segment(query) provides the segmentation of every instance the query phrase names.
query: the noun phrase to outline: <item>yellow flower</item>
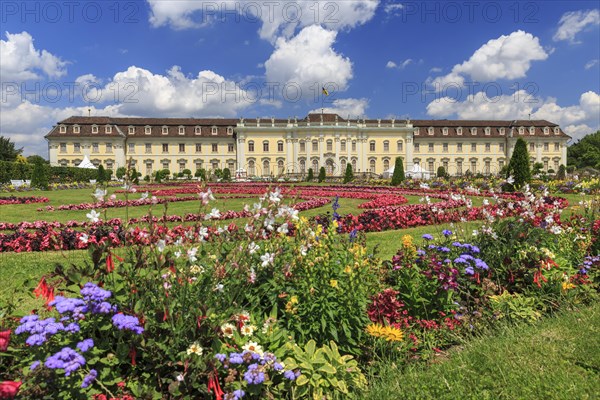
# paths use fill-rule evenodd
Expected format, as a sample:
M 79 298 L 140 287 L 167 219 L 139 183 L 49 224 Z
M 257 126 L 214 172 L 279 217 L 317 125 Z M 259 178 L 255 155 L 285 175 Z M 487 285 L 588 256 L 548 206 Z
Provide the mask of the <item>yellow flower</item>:
M 297 303 L 298 305 L 298 299 L 295 295 L 290 298 L 290 301 L 287 302 L 285 307 L 285 311 L 288 313 L 294 313 L 297 311 L 296 307 L 294 307 Z
M 350 274 L 352 271 L 352 267 L 351 269 L 350 265 L 347 265 L 344 270 L 345 273 Z
M 409 235 L 404 235 L 402 238 L 402 245 L 405 247 L 412 247 L 413 245 L 413 237 Z
M 255 330 L 256 330 L 256 326 L 248 324 L 246 325 L 245 325 L 241 328 L 241 332 L 243 336 L 252 336 Z
M 575 285 L 573 283 L 567 282 L 563 282 L 562 285 L 562 290 L 565 291 L 575 288 Z
M 203 350 L 201 346 L 196 342 L 195 342 L 187 349 L 187 353 L 188 355 L 195 354 L 199 356 L 201 356 L 203 352 Z
M 330 282 L 330 286 L 334 288 L 337 288 L 338 286 L 338 281 L 333 279 L 331 279 Z
M 394 327 L 377 324 L 372 324 L 367 326 L 366 331 L 368 334 L 374 337 L 382 338 L 388 341 L 393 342 L 403 341 L 403 332 L 399 329 Z

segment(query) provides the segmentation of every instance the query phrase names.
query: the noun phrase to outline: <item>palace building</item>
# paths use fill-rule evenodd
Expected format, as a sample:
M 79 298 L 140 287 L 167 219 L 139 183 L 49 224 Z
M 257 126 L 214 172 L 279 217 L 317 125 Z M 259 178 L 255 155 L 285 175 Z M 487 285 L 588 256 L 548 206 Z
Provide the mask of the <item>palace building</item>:
M 166 169 L 173 173 L 188 169 L 193 172 L 200 169 L 211 170 L 229 168 L 231 172 L 244 169 L 248 176 L 281 176 L 306 173 L 310 167 L 317 174 L 320 167 L 325 166 L 328 175 L 342 175 L 349 163 L 357 173 L 381 174 L 394 165 L 396 156 L 403 157 L 405 170 L 411 170 L 416 163 L 424 170 L 435 173 L 440 165 L 451 175 L 461 175 L 467 173 L 497 174 L 509 161 L 516 141 L 519 137 L 527 141 L 532 162 L 542 163 L 545 171 L 552 170 L 557 171 L 560 165 L 566 165 L 567 142 L 570 138 L 556 124 L 543 120 L 446 120 L 344 119 L 335 114 L 309 114 L 306 118 L 273 119 L 122 118 L 74 116 L 59 122 L 46 136 L 49 148 L 49 157 L 51 165 L 77 166 L 86 155 L 95 165 L 103 164 L 105 168 L 115 170 L 129 162 L 143 175 L 150 175 L 157 170 Z

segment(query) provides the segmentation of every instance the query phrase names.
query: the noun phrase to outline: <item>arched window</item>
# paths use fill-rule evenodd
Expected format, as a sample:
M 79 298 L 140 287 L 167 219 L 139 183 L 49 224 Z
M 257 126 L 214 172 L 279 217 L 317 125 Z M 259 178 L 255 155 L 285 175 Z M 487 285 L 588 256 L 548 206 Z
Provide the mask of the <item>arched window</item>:
M 306 161 L 303 159 L 301 159 L 299 163 L 300 165 L 300 172 L 303 173 L 305 172 L 306 168 Z
M 285 170 L 284 169 L 284 162 L 283 160 L 279 160 L 277 163 L 278 167 L 278 174 L 280 175 L 284 174 Z
M 251 177 L 252 176 L 256 175 L 256 171 L 255 162 L 252 160 L 251 159 L 248 163 L 248 173 Z
M 384 170 L 385 171 L 389 170 L 390 166 L 390 164 L 389 160 L 385 159 L 383 162 L 383 166 Z
M 318 171 L 319 166 L 318 164 L 318 160 L 313 160 L 312 165 L 313 172 L 315 175 L 318 174 L 319 170 Z
M 372 173 L 376 173 L 375 172 L 376 161 L 372 159 L 373 160 L 370 160 L 369 164 L 370 168 L 370 172 Z
M 357 171 L 357 163 L 356 159 L 353 159 L 351 162 L 352 168 L 354 173 L 355 172 Z
M 341 163 L 341 173 L 344 174 L 347 168 L 347 161 L 344 159 L 342 159 L 340 165 Z
M 268 160 L 264 160 L 263 163 L 263 175 L 270 175 L 270 162 Z
M 253 152 L 255 151 L 254 146 L 254 141 L 249 141 L 248 144 L 248 150 L 249 152 Z
M 330 158 L 326 163 L 326 171 L 327 175 L 333 175 L 334 168 L 334 164 L 332 160 Z

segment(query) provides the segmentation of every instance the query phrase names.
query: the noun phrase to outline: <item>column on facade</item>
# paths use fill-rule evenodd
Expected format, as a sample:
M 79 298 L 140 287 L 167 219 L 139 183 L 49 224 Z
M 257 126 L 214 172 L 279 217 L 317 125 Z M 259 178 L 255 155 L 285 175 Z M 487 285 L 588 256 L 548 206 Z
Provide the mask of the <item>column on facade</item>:
M 567 165 L 567 145 L 566 141 L 563 141 L 561 144 L 561 164 L 565 166 Z
M 324 138 L 322 132 L 319 136 L 319 171 L 322 166 L 325 166 L 324 153 Z M 318 171 L 315 171 L 315 173 L 318 173 Z
M 246 167 L 245 150 L 245 137 L 241 135 L 239 135 L 237 139 L 237 150 L 238 154 L 237 159 L 238 164 L 237 169 L 245 169 Z
M 291 165 L 294 165 L 294 170 L 295 168 L 295 161 L 293 151 L 293 144 L 292 133 L 288 132 L 285 139 L 286 143 L 286 158 L 285 163 L 286 173 L 291 172 L 296 172 L 294 171 L 289 171 L 289 163 L 294 163 Z
M 312 168 L 311 152 L 312 150 L 312 140 L 309 134 L 303 139 L 305 140 L 306 158 L 306 170 L 307 172 L 309 168 Z M 313 173 L 315 172 L 314 170 Z
M 338 175 L 341 175 L 345 172 L 341 170 L 340 155 L 341 149 L 341 145 L 339 133 L 335 133 L 335 163 L 337 169 L 338 167 Z
M 541 162 L 542 158 L 542 142 L 537 142 L 536 145 L 536 162 Z
M 412 133 L 408 133 L 409 134 L 406 134 L 405 144 L 406 170 L 410 172 L 413 168 L 413 160 L 414 142 L 413 135 Z
M 117 167 L 124 166 L 126 167 L 127 161 L 126 159 L 125 148 L 126 145 L 125 140 L 120 144 L 113 144 L 113 151 L 115 155 L 115 159 L 116 165 Z

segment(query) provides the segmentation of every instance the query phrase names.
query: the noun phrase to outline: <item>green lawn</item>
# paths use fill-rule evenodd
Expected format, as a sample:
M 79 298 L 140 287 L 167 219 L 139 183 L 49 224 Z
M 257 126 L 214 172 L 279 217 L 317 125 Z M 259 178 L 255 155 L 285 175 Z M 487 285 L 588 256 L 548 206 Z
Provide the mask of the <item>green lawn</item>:
M 528 326 L 507 327 L 496 332 L 490 336 L 478 338 L 452 350 L 433 365 L 409 364 L 403 372 L 391 364 L 385 366 L 378 377 L 373 377 L 367 399 L 378 400 L 388 399 L 483 400 L 541 399 L 548 400 L 600 399 L 600 304 L 575 310 L 566 310 L 559 315 Z

